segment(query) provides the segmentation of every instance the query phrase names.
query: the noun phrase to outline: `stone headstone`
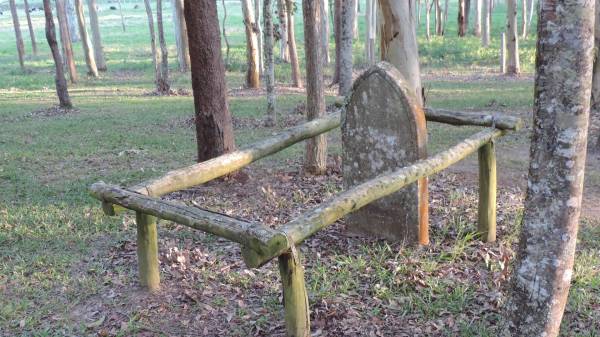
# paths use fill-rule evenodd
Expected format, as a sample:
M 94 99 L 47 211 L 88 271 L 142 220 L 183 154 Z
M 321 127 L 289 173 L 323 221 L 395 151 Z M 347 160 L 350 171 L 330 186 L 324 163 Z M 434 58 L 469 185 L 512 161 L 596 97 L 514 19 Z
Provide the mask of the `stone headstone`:
M 381 62 L 363 73 L 355 82 L 351 93 L 347 101 L 342 127 L 344 184 L 346 189 L 367 181 L 381 174 L 388 173 L 410 165 L 421 159 L 426 158 L 427 133 L 424 112 L 413 92 L 398 70 L 388 63 Z M 419 229 L 428 229 L 428 203 L 427 182 L 426 177 L 391 195 L 378 200 L 348 215 L 346 221 L 348 229 L 353 232 L 406 243 L 416 243 L 424 239 L 423 234 L 419 235 Z

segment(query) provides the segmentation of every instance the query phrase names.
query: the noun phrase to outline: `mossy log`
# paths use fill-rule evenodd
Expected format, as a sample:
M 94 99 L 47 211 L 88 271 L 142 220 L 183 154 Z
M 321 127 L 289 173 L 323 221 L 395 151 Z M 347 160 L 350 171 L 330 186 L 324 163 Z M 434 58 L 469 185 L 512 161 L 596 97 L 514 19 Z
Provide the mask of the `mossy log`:
M 308 298 L 305 286 L 304 273 L 303 267 L 298 260 L 298 257 L 290 251 L 279 256 L 278 260 L 283 289 L 283 300 L 284 304 L 286 328 L 288 337 L 310 337 L 310 320 Z
M 496 190 L 497 186 L 496 165 L 496 159 L 494 146 L 494 142 L 489 142 L 480 148 L 478 152 L 479 170 L 479 194 L 478 217 L 478 231 L 484 241 L 488 242 L 492 242 L 496 240 Z
M 463 159 L 494 139 L 503 135 L 505 131 L 494 129 L 486 129 L 470 137 L 451 148 L 430 158 L 419 161 L 412 165 L 387 174 L 381 175 L 362 184 L 356 186 L 340 194 L 329 201 L 305 213 L 283 226 L 282 231 L 286 234 L 278 233 L 267 242 L 265 251 L 259 252 L 247 247 L 242 247 L 243 258 L 247 266 L 256 268 L 261 266 L 273 258 L 287 251 L 290 244 L 299 244 L 318 231 L 333 223 L 347 214 L 357 210 L 373 201 L 391 194 L 423 177 L 436 173 Z M 290 239 L 286 241 L 286 235 Z
M 145 287 L 151 291 L 155 291 L 159 289 L 160 285 L 159 262 L 158 255 L 157 221 L 155 217 L 136 211 L 137 237 L 138 273 L 141 286 Z
M 469 125 L 473 126 L 494 127 L 501 130 L 518 130 L 522 128 L 524 122 L 519 118 L 497 113 L 487 112 L 464 112 L 452 111 L 441 109 L 425 108 L 425 116 L 427 121 L 436 122 L 458 126 L 465 126 Z
M 259 251 L 263 251 L 265 244 L 271 239 L 276 237 L 286 241 L 285 236 L 276 236 L 278 232 L 262 225 L 235 219 L 225 215 L 184 205 L 147 196 L 100 182 L 92 185 L 90 189 L 91 195 L 104 202 L 108 202 L 122 206 L 126 208 L 162 219 L 173 221 L 182 225 L 216 235 Z

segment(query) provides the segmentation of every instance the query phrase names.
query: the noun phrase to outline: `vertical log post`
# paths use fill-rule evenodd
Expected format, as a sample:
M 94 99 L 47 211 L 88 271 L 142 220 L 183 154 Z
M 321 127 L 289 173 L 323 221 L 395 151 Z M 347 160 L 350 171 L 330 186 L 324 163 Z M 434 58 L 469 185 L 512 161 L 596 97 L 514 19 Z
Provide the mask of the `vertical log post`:
M 479 172 L 479 195 L 478 218 L 478 232 L 485 242 L 494 242 L 496 239 L 496 188 L 497 184 L 496 173 L 496 158 L 493 140 L 483 146 L 478 150 Z
M 279 268 L 283 287 L 283 296 L 285 315 L 285 319 L 288 337 L 310 337 L 310 321 L 308 299 L 304 279 L 304 271 L 302 266 L 292 252 L 287 252 L 278 257 Z
M 156 217 L 141 213 L 142 212 L 136 212 L 137 234 L 137 245 L 138 267 L 140 283 L 142 287 L 146 287 L 148 290 L 153 291 L 158 290 L 160 285 L 160 280 L 158 258 L 157 225 Z

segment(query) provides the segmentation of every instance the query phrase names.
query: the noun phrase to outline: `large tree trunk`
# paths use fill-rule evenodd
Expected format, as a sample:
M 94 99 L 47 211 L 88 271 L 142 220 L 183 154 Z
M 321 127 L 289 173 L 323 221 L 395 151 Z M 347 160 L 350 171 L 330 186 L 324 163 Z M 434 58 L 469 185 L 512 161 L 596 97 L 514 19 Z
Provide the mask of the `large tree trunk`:
M 303 85 L 301 76 L 295 36 L 294 15 L 294 0 L 286 0 L 287 17 L 288 25 L 288 40 L 290 59 L 292 74 L 292 84 L 294 87 L 301 88 Z
M 59 101 L 60 107 L 65 108 L 71 108 L 72 106 L 67 87 L 67 83 L 64 72 L 62 58 L 59 49 L 57 41 L 50 0 L 43 0 L 44 11 L 46 22 L 46 38 L 52 53 L 56 71 L 55 81 L 57 94 Z
M 30 14 L 30 10 L 28 2 L 28 0 L 24 0 L 24 7 L 28 24 L 28 26 L 32 47 L 32 51 L 34 55 L 37 55 L 37 45 L 35 35 L 31 18 Z
M 212 0 L 185 0 L 184 10 L 189 39 L 191 67 L 192 86 L 194 95 L 195 116 L 199 162 L 205 161 L 234 150 L 235 146 L 231 114 L 228 107 L 227 98 L 227 90 L 225 80 L 225 70 L 221 54 L 221 46 L 216 1 Z
M 482 3 L 482 15 L 483 13 L 482 21 L 483 25 L 482 26 L 482 44 L 485 48 L 489 46 L 490 36 L 490 10 L 489 12 L 490 4 L 490 0 L 483 0 Z
M 93 77 L 98 77 L 98 70 L 95 59 L 94 52 L 87 30 L 86 25 L 82 0 L 75 0 L 75 5 L 81 38 L 85 59 L 88 70 L 88 74 Z
M 481 24 L 482 4 L 482 0 L 475 0 L 475 15 L 474 20 L 475 20 L 473 28 L 473 34 L 478 37 L 481 36 Z
M 25 70 L 24 59 L 25 53 L 24 49 L 24 45 L 19 21 L 18 16 L 15 0 L 9 0 L 11 11 L 13 23 L 16 39 L 16 43 L 18 55 L 20 66 L 23 71 Z
M 273 22 L 272 14 L 273 10 L 273 5 L 272 0 L 263 0 L 263 16 L 264 44 L 265 76 L 267 95 L 267 126 L 276 126 L 275 95 L 275 73 L 274 68 L 273 47 L 274 43 Z
M 101 37 L 98 17 L 96 0 L 88 0 L 88 8 L 90 19 L 90 24 L 92 32 L 92 37 L 93 45 L 97 67 L 98 71 L 106 71 L 107 69 L 106 61 L 104 55 Z
M 517 19 L 517 5 L 516 0 L 507 0 L 507 24 L 506 28 L 507 34 L 507 51 L 508 55 L 507 62 L 507 75 L 516 75 L 520 73 L 519 51 L 518 46 Z
M 466 11 L 466 0 L 459 0 L 458 5 L 458 36 L 463 38 L 466 34 L 467 30 Z
M 290 55 L 288 43 L 288 32 L 287 28 L 288 24 L 287 13 L 286 7 L 285 0 L 277 0 L 278 12 L 279 29 L 280 45 L 280 59 L 284 62 L 290 62 Z
M 354 34 L 353 33 L 353 24 L 355 20 L 354 16 L 355 14 L 355 6 L 356 0 L 342 0 L 342 6 L 341 23 L 342 29 L 341 33 L 340 64 L 340 70 L 339 93 L 340 96 L 346 96 L 351 89 L 353 81 L 352 79 L 353 69 L 353 55 L 352 51 Z
M 253 8 L 252 5 L 251 0 L 241 0 L 246 36 L 247 69 L 246 80 L 246 86 L 249 88 L 260 88 L 260 72 L 259 67 L 260 67 L 257 31 L 258 31 Z
M 322 48 L 323 48 L 322 52 L 324 65 L 330 64 L 329 44 L 330 40 L 329 39 L 330 35 L 329 24 L 330 24 L 329 19 L 329 0 L 322 0 L 320 3 L 320 8 L 322 20 L 321 34 L 322 38 Z
M 593 72 L 590 119 L 590 138 L 592 143 L 592 149 L 597 152 L 600 152 L 600 58 L 597 54 L 594 59 Z M 594 37 L 596 50 L 599 50 L 600 46 L 600 0 L 596 0 L 595 15 L 595 31 Z M 591 126 L 598 126 L 595 134 L 591 134 Z
M 154 18 L 151 7 L 150 0 L 144 0 L 145 7 L 148 20 L 151 47 L 152 58 L 155 76 L 156 91 L 161 94 L 160 85 L 163 83 L 161 78 L 162 74 L 160 67 L 159 58 L 156 43 L 156 34 L 154 26 Z
M 78 22 L 76 10 L 74 0 L 65 0 L 65 8 L 67 16 L 67 21 L 70 35 L 73 43 L 80 42 L 80 35 L 78 26 Z
M 323 76 L 323 66 L 320 44 L 320 36 L 321 20 L 318 0 L 303 0 L 304 36 L 306 49 L 307 97 L 307 118 L 310 120 L 321 117 L 325 114 L 325 106 Z M 305 169 L 308 173 L 315 174 L 324 174 L 326 170 L 327 146 L 327 140 L 325 135 L 320 135 L 307 141 L 306 146 L 306 152 Z
M 173 14 L 173 19 L 176 42 L 178 60 L 179 66 L 179 70 L 182 72 L 187 72 L 189 69 L 190 60 L 189 53 L 189 48 L 186 24 L 185 25 L 184 8 L 184 0 L 172 0 Z M 224 33 L 224 39 L 226 39 L 226 35 Z M 224 15 L 226 18 L 226 11 Z
M 558 0 L 543 2 L 539 13 L 534 110 L 533 135 L 531 143 L 528 185 L 517 260 L 512 279 L 512 291 L 506 308 L 512 336 L 540 336 L 553 337 L 558 335 L 572 277 L 582 194 L 586 154 L 587 128 L 589 115 L 593 57 L 594 1 L 579 1 Z
M 415 19 L 414 4 L 415 0 L 396 1 L 390 0 L 380 0 L 381 12 L 380 33 L 381 31 L 381 51 L 382 59 L 391 63 L 401 72 L 413 91 L 420 104 L 423 105 L 420 72 L 418 47 L 414 23 Z
M 73 53 L 72 45 L 72 41 L 68 27 L 68 23 L 67 19 L 65 3 L 64 0 L 56 0 L 57 17 L 58 17 L 60 35 L 64 58 L 63 62 L 64 61 L 69 72 L 70 79 L 73 84 L 78 81 L 78 75 L 75 64 Z
M 169 71 L 168 60 L 168 51 L 164 35 L 164 30 L 162 10 L 162 0 L 157 0 L 157 23 L 158 35 L 161 52 L 161 60 L 160 73 L 161 71 L 160 81 L 157 85 L 158 92 L 166 95 L 170 94 Z

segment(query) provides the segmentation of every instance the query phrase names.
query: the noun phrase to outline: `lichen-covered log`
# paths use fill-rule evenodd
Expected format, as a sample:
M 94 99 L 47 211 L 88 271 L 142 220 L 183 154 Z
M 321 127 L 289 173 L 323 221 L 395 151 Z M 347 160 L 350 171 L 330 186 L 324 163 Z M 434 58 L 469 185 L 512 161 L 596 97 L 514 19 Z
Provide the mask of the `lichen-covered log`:
M 502 130 L 520 130 L 523 126 L 523 121 L 519 118 L 492 112 L 460 112 L 441 109 L 425 108 L 425 116 L 427 121 L 436 122 L 454 125 L 466 125 L 492 127 Z
M 586 157 L 588 119 L 589 115 L 594 51 L 594 1 L 557 0 L 540 2 L 538 29 L 533 130 L 531 143 L 528 185 L 517 260 L 512 279 L 512 290 L 506 309 L 511 329 L 507 334 L 513 336 L 558 336 L 572 278 L 579 219 L 580 214 Z
M 478 217 L 478 232 L 483 240 L 487 242 L 492 242 L 496 240 L 496 192 L 497 187 L 496 180 L 496 162 L 494 142 L 490 142 L 480 148 L 478 152 L 479 170 L 479 194 Z
M 172 202 L 154 198 L 100 182 L 92 185 L 90 191 L 92 196 L 102 201 L 120 205 L 126 208 L 162 219 L 168 220 L 196 229 L 219 236 L 252 248 L 261 251 L 268 240 L 276 236 L 277 232 L 264 226 L 239 220 L 220 214 Z
M 505 131 L 494 129 L 487 129 L 470 137 L 451 148 L 428 159 L 418 161 L 413 165 L 405 167 L 391 173 L 381 175 L 376 178 L 354 187 L 342 193 L 331 200 L 307 212 L 286 224 L 282 229 L 291 240 L 290 244 L 298 244 L 318 231 L 333 223 L 345 215 L 357 210 L 373 201 L 389 195 L 421 178 L 429 176 L 442 170 L 459 161 L 494 139 L 503 135 Z M 267 254 L 257 252 L 247 247 L 242 248 L 244 262 L 250 267 L 258 267 L 289 249 L 285 234 L 277 233 L 265 246 L 268 250 Z
M 279 256 L 278 260 L 280 273 L 283 287 L 283 298 L 285 313 L 286 328 L 288 337 L 310 337 L 310 320 L 308 298 L 305 286 L 304 274 L 304 270 L 297 257 L 290 251 Z
M 159 289 L 160 285 L 159 262 L 158 255 L 157 221 L 155 217 L 136 211 L 137 237 L 138 273 L 141 286 L 146 288 L 151 291 L 155 291 Z

